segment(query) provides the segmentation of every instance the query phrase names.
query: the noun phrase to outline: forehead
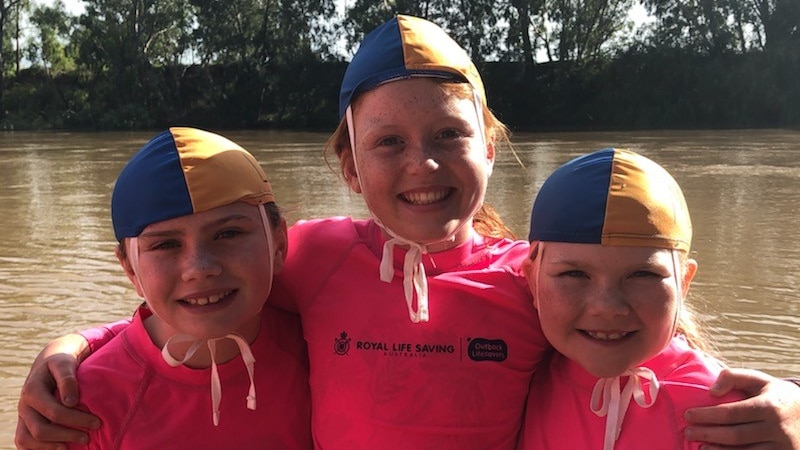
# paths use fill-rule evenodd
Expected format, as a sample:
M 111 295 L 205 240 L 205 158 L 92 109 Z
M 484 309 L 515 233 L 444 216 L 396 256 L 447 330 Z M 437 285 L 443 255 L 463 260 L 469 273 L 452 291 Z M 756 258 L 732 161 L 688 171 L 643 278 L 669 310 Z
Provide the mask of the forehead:
M 406 114 L 422 114 L 426 113 L 445 114 L 462 114 L 465 107 L 474 112 L 474 108 L 469 86 L 464 84 L 444 83 L 427 78 L 414 78 L 390 82 L 362 94 L 353 105 L 354 117 L 389 117 Z
M 186 230 L 201 229 L 221 224 L 228 221 L 239 220 L 260 220 L 258 209 L 261 206 L 256 206 L 241 202 L 237 202 L 204 211 L 181 216 L 153 223 L 144 228 L 142 235 L 155 232 L 161 232 L 171 230 Z
M 543 261 L 551 263 L 559 263 L 598 262 L 602 264 L 613 264 L 619 262 L 634 263 L 667 264 L 671 261 L 671 251 L 667 249 L 652 247 L 626 246 L 613 246 L 598 244 L 568 243 L 560 242 L 547 242 L 540 250 L 540 254 L 543 254 Z

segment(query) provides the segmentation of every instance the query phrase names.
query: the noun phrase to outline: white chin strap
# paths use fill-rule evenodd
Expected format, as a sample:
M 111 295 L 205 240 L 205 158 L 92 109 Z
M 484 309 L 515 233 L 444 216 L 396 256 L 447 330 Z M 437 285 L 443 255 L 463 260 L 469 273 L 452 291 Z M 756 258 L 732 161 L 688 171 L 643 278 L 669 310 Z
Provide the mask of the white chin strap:
M 427 249 L 431 244 L 418 243 L 401 236 L 389 228 L 373 213 L 372 208 L 367 204 L 368 209 L 373 220 L 390 238 L 384 243 L 380 267 L 380 278 L 383 282 L 390 283 L 393 279 L 395 272 L 393 261 L 393 250 L 398 245 L 404 245 L 410 247 L 405 255 L 403 267 L 403 277 L 404 295 L 411 323 L 428 322 L 430 318 L 428 296 L 428 287 L 426 274 L 421 255 L 428 253 Z M 356 174 L 360 173 L 358 163 L 358 159 L 355 154 L 356 144 L 352 108 L 348 105 L 345 114 L 349 140 Z M 483 147 L 486 148 L 486 139 L 481 98 L 477 91 L 473 89 L 473 98 Z M 459 227 L 448 238 L 436 243 L 452 242 L 460 229 Z M 414 297 L 416 293 L 417 309 L 414 308 Z M 357 180 L 363 192 L 360 175 Z
M 216 359 L 216 342 L 226 339 L 231 339 L 237 344 L 247 371 L 250 382 L 246 403 L 247 409 L 256 410 L 256 394 L 254 380 L 254 369 L 255 359 L 249 344 L 243 337 L 236 333 L 229 333 L 221 337 L 209 339 L 199 338 L 183 332 L 170 337 L 162 348 L 162 358 L 173 368 L 187 363 L 204 342 L 210 351 L 211 369 L 212 419 L 214 426 L 219 426 L 220 407 L 222 392 Z M 145 288 L 139 275 L 139 265 L 138 260 L 139 252 L 138 241 L 136 237 L 126 238 L 126 244 L 128 259 L 146 302 L 147 298 Z M 275 256 L 274 249 L 274 243 L 270 223 L 263 205 L 258 205 L 264 231 L 266 236 L 270 264 Z M 172 342 L 177 343 L 191 343 L 183 358 L 179 359 L 175 358 L 168 349 Z M 268 270 L 267 282 L 268 289 L 266 296 L 271 292 L 273 273 L 272 266 Z

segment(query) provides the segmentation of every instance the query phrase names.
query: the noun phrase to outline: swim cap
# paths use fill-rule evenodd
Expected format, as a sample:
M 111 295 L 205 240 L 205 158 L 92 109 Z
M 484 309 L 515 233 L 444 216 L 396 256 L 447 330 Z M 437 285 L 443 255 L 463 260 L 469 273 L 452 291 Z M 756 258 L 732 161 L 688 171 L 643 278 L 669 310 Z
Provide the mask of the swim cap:
M 466 51 L 457 44 L 443 29 L 431 22 L 421 18 L 404 15 L 398 15 L 367 34 L 347 68 L 340 90 L 339 115 L 343 119 L 346 110 L 356 95 L 384 83 L 416 76 L 427 77 L 436 77 L 469 83 L 478 94 L 485 105 L 485 96 L 483 84 L 479 74 Z
M 207 210 L 240 201 L 256 205 L 275 201 L 272 189 L 262 168 L 252 155 L 235 143 L 219 135 L 198 129 L 173 127 L 158 135 L 142 147 L 125 166 L 117 179 L 112 195 L 111 207 L 113 227 L 118 240 L 139 235 L 145 227 L 153 223 Z
M 662 248 L 689 251 L 692 233 L 691 220 L 683 194 L 677 183 L 667 171 L 652 160 L 631 151 L 607 148 L 573 159 L 556 170 L 545 182 L 536 197 L 531 216 L 529 240 L 577 243 L 590 243 L 614 246 L 633 246 Z

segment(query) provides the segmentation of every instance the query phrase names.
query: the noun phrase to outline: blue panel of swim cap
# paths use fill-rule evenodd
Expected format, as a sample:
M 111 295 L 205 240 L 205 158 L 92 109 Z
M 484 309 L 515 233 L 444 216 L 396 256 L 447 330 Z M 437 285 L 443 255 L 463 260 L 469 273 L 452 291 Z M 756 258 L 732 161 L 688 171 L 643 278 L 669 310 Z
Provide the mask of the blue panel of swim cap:
M 135 154 L 123 169 L 118 178 L 113 191 L 111 204 L 112 220 L 116 237 L 120 242 L 123 238 L 138 236 L 147 225 L 164 220 L 193 213 L 193 207 L 180 160 L 171 131 L 165 131 L 152 139 Z
M 529 236 L 529 240 L 581 243 L 601 243 L 613 163 L 615 151 L 612 147 L 573 159 L 553 172 L 543 184 L 536 197 L 532 210 Z
M 342 118 L 353 97 L 357 93 L 375 86 L 384 81 L 407 74 L 403 52 L 403 44 L 399 29 L 398 18 L 394 17 L 369 33 L 364 39 L 346 70 L 340 91 L 339 110 L 339 116 Z

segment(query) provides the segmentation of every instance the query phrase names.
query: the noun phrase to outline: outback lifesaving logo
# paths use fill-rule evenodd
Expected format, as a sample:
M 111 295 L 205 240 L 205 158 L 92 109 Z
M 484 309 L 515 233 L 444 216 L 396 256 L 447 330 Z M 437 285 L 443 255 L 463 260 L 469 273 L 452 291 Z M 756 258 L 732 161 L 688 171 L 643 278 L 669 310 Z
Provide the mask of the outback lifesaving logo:
M 446 356 L 457 356 L 462 359 L 466 358 L 473 361 L 492 361 L 501 362 L 508 358 L 508 348 L 506 342 L 501 339 L 471 338 L 459 338 L 457 344 L 449 343 L 390 342 L 378 340 L 358 339 L 352 337 L 343 331 L 334 340 L 333 350 L 336 355 L 344 356 L 354 352 L 375 352 L 387 357 L 404 357 L 408 358 Z

